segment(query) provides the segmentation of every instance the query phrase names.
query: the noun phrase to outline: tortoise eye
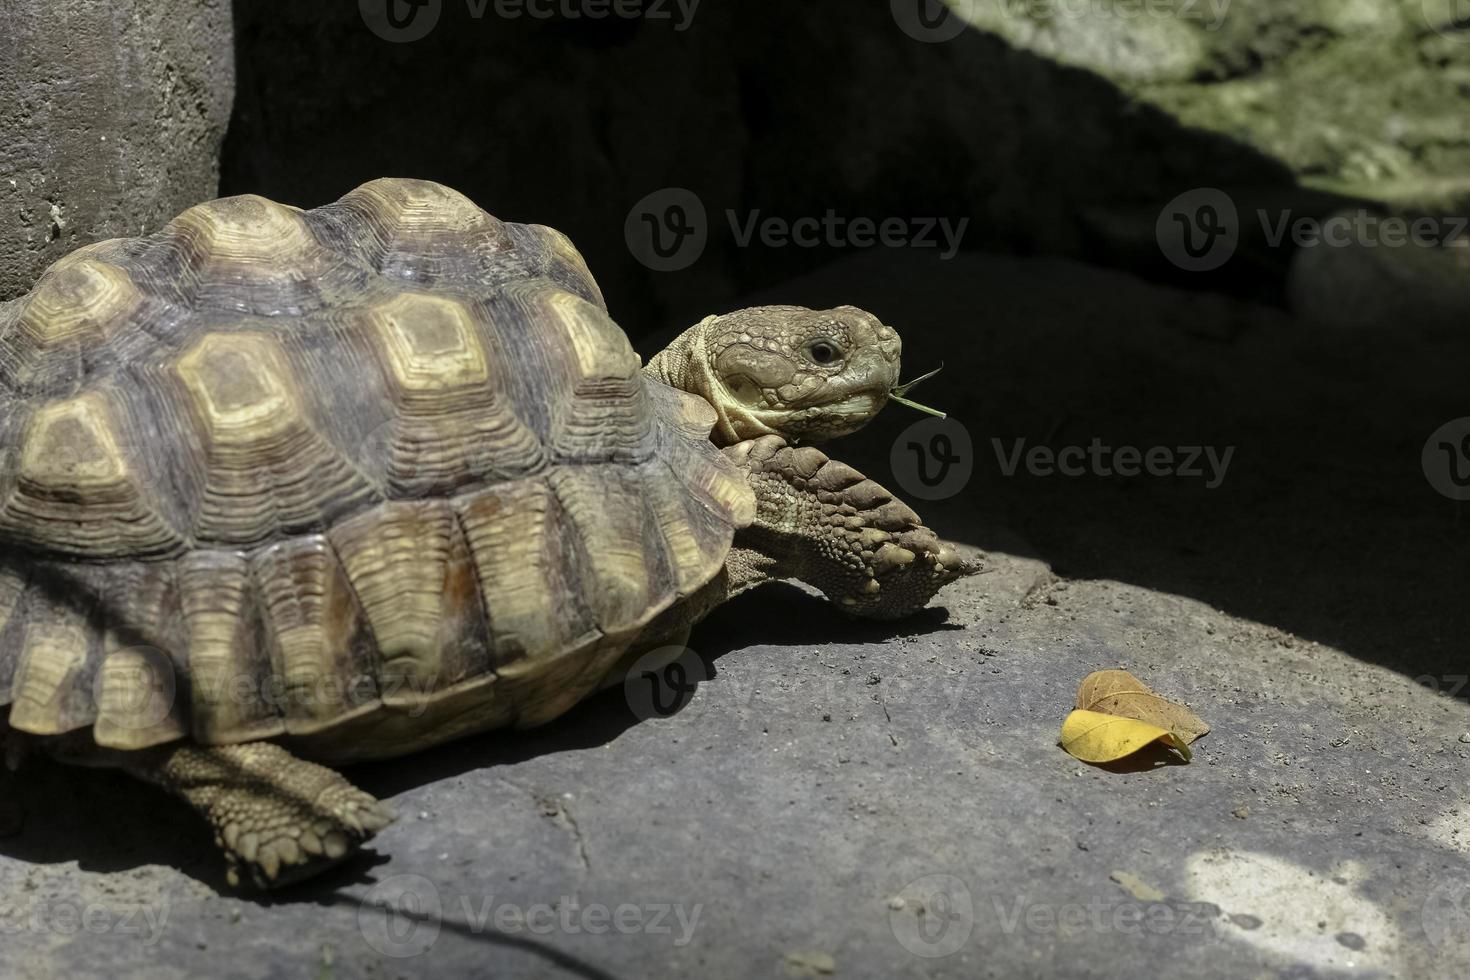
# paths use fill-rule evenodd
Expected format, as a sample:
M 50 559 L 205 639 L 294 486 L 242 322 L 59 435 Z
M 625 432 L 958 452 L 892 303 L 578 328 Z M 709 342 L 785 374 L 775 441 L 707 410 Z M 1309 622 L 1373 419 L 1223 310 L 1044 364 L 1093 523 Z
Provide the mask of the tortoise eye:
M 813 343 L 808 350 L 810 356 L 817 364 L 828 364 L 838 359 L 842 353 L 831 341 L 821 340 Z

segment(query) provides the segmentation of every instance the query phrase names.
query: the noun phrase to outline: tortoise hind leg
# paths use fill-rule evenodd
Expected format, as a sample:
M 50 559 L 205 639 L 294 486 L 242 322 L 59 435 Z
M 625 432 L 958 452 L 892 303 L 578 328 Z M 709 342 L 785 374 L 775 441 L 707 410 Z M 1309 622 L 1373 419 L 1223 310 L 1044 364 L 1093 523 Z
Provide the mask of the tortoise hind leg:
M 341 861 L 394 819 L 391 810 L 332 769 L 296 758 L 277 744 L 258 742 L 238 745 L 206 747 L 189 744 L 171 745 L 129 754 L 125 767 L 133 774 L 179 795 L 207 820 L 228 863 L 228 880 L 238 886 L 243 870 L 259 888 L 273 888 L 311 876 Z

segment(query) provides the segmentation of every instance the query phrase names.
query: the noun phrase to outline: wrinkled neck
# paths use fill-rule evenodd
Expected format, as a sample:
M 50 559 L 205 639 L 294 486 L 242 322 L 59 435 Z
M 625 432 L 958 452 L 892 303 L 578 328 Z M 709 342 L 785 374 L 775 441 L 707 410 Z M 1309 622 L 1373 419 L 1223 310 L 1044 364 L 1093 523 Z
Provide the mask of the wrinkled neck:
M 705 344 L 705 327 L 716 318 L 710 317 L 681 334 L 664 350 L 650 359 L 644 370 L 645 374 L 663 383 L 702 398 L 716 411 L 719 420 L 710 436 L 715 445 L 723 447 L 760 435 L 777 434 L 742 406 L 733 401 L 713 373 Z
M 710 392 L 698 389 L 699 378 L 695 362 L 702 359 L 702 331 L 707 320 L 682 333 L 662 351 L 650 359 L 644 370 L 646 374 L 670 386 L 710 400 Z

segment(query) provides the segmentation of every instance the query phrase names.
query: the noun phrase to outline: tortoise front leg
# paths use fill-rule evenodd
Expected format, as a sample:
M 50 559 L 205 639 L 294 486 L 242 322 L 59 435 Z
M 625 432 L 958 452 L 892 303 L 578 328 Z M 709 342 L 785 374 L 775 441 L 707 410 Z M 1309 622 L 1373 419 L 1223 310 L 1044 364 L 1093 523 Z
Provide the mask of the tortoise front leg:
M 339 862 L 394 819 L 391 810 L 332 769 L 296 758 L 278 745 L 260 742 L 237 745 L 206 747 L 183 743 L 127 754 L 125 769 L 180 796 L 207 820 L 228 863 L 228 882 L 238 886 L 242 869 L 260 888 L 273 888 L 311 876 Z
M 917 514 L 875 482 L 812 447 L 791 447 L 778 436 L 767 436 L 730 446 L 723 451 L 746 470 L 758 500 L 756 523 L 738 532 L 726 568 L 730 596 L 769 579 L 794 578 L 816 587 L 848 613 L 868 618 L 896 619 L 921 610 L 943 585 L 979 570 L 978 564 L 965 561 L 921 522 Z

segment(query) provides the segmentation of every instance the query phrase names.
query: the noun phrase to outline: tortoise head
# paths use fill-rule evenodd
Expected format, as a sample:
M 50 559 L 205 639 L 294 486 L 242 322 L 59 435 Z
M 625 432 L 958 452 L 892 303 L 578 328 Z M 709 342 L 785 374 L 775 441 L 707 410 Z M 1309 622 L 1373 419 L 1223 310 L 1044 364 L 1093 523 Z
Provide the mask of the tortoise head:
M 708 318 L 683 335 L 648 366 L 661 380 L 705 398 L 720 416 L 714 440 L 723 445 L 774 433 L 791 442 L 818 443 L 854 432 L 873 418 L 886 403 L 899 377 L 901 342 L 896 331 L 865 311 L 849 306 L 820 311 L 796 306 L 762 306 Z

